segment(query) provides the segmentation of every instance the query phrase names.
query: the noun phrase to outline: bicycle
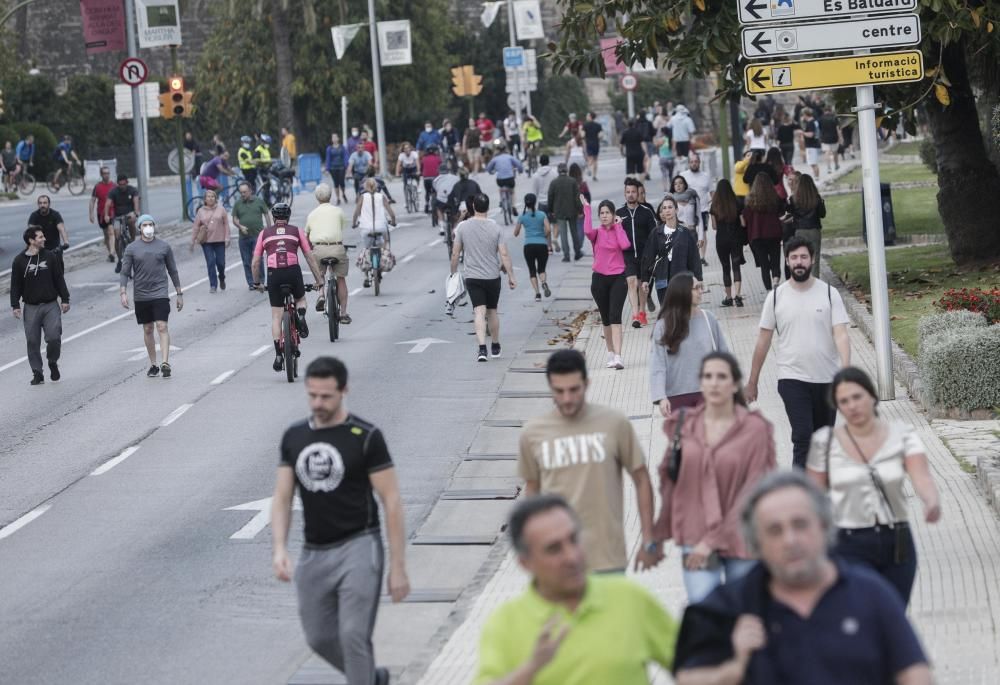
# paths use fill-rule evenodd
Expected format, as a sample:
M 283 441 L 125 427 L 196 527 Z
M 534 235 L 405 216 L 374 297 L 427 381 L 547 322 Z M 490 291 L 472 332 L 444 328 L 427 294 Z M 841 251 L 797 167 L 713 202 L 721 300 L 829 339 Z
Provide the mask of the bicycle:
M 538 162 L 537 145 L 534 141 L 527 144 L 526 153 L 526 170 L 529 177 L 533 175 L 538 169 Z
M 228 187 L 220 187 L 217 191 L 219 202 L 226 210 L 231 210 L 236 201 L 240 199 L 239 190 L 239 184 L 245 179 L 241 176 L 237 176 Z M 189 199 L 187 207 L 188 211 L 188 217 L 193 220 L 197 212 L 204 204 L 204 188 L 201 194 L 195 194 Z
M 64 177 L 57 182 L 56 177 L 59 171 L 51 172 L 47 175 L 46 184 L 49 191 L 53 193 L 58 193 L 63 186 L 66 186 L 71 194 L 77 196 L 82 194 L 86 189 L 86 182 L 80 169 L 78 164 L 73 162 L 66 171 Z
M 324 287 L 325 311 L 328 321 L 328 329 L 331 342 L 337 342 L 339 335 L 341 312 L 337 288 L 337 278 L 334 272 L 334 267 L 341 261 L 335 257 L 328 257 L 320 260 L 321 266 L 325 268 L 324 273 L 325 283 Z M 344 244 L 345 251 L 356 246 Z
M 298 375 L 298 365 L 300 338 L 297 324 L 297 315 L 295 299 L 292 293 L 292 286 L 288 284 L 281 284 L 281 290 L 283 301 L 283 309 L 279 347 L 282 354 L 286 378 L 289 383 L 294 382 Z M 316 286 L 312 284 L 305 284 L 305 291 L 313 291 Z
M 258 172 L 258 178 L 261 184 L 256 194 L 264 200 L 268 207 L 272 207 L 276 204 L 283 202 L 292 205 L 293 201 L 293 185 L 294 171 L 289 169 L 279 162 L 275 162 L 271 167 L 262 167 Z
M 454 242 L 454 232 L 458 222 L 458 213 L 449 207 L 448 211 L 446 212 L 445 231 L 445 243 L 449 260 L 450 260 L 452 254 Z
M 36 178 L 29 172 L 23 167 L 16 173 L 8 173 L 4 174 L 4 192 L 17 192 L 22 195 L 28 195 L 34 192 L 36 185 Z
M 134 226 L 131 220 L 133 217 L 131 213 L 124 215 L 113 217 L 112 223 L 115 234 L 115 253 L 118 261 L 121 262 L 126 248 L 135 239 L 135 231 Z
M 504 221 L 504 225 L 510 225 L 513 217 L 513 200 L 512 202 L 513 189 L 506 187 L 499 187 L 500 199 L 500 205 L 502 212 Z
M 419 181 L 416 176 L 406 174 L 404 180 L 404 187 L 405 205 L 407 213 L 418 213 L 420 196 L 419 185 Z

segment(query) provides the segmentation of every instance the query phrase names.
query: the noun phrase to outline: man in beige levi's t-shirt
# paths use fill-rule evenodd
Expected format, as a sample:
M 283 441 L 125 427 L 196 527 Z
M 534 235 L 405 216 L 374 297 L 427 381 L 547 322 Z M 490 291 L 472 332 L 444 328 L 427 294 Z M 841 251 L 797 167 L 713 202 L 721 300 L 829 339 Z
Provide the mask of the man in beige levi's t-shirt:
M 625 541 L 623 507 L 623 470 L 629 473 L 636 488 L 643 544 L 636 558 L 635 567 L 639 570 L 655 566 L 663 557 L 659 544 L 653 537 L 653 492 L 644 456 L 633 428 L 626 417 L 618 411 L 586 402 L 587 374 L 585 359 L 579 351 L 566 349 L 555 352 L 548 360 L 546 373 L 556 408 L 550 414 L 528 421 L 521 435 L 518 462 L 520 475 L 526 481 L 525 496 L 552 492 L 563 496 L 579 514 L 582 524 L 582 541 L 590 571 L 624 571 L 629 561 Z

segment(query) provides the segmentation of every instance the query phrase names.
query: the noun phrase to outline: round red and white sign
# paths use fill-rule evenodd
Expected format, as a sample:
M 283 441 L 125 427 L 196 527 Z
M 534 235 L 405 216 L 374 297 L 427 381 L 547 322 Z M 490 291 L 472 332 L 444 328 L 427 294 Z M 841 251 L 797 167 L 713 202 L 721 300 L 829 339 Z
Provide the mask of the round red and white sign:
M 638 86 L 638 79 L 634 74 L 626 73 L 621 76 L 620 80 L 620 84 L 623 89 L 627 91 L 635 91 Z
M 131 57 L 124 60 L 119 67 L 119 74 L 123 83 L 133 87 L 137 87 L 146 81 L 149 73 L 148 67 L 145 62 L 138 58 Z

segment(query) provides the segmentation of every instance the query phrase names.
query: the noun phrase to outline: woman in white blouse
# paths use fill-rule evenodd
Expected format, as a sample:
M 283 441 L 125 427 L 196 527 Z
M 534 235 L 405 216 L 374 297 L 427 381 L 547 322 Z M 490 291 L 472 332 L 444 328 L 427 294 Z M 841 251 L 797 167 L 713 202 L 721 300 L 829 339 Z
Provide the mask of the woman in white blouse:
M 916 552 L 907 518 L 907 503 L 903 488 L 907 475 L 923 504 L 925 520 L 930 523 L 936 523 L 941 515 L 938 492 L 930 473 L 925 448 L 915 430 L 909 425 L 885 421 L 877 413 L 877 395 L 871 379 L 860 369 L 849 367 L 837 372 L 832 383 L 832 396 L 835 407 L 845 420 L 843 425 L 834 428 L 824 427 L 814 434 L 807 462 L 808 473 L 820 487 L 828 488 L 834 512 L 834 521 L 839 529 L 836 553 L 847 561 L 867 565 L 879 573 L 896 588 L 904 602 L 908 604 L 916 570 Z

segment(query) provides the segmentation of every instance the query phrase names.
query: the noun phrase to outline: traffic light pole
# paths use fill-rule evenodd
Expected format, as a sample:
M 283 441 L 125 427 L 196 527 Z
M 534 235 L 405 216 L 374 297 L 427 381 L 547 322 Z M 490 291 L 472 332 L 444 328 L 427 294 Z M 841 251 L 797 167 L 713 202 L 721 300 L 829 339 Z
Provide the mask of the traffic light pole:
M 133 139 L 137 183 L 141 200 L 144 206 L 149 206 L 146 150 L 143 132 L 143 112 L 139 87 L 131 87 L 132 107 Z M 130 0 L 124 0 L 126 24 L 126 36 L 128 57 L 137 58 L 137 38 L 136 34 L 134 2 Z
M 187 194 L 185 160 L 183 141 L 183 125 L 180 117 L 175 117 L 175 141 L 177 153 L 178 165 L 178 173 L 180 182 L 182 202 L 181 211 L 180 215 L 182 220 L 191 220 L 187 213 L 188 199 Z M 170 46 L 171 54 L 172 70 L 174 74 L 179 74 L 179 67 L 176 44 Z

